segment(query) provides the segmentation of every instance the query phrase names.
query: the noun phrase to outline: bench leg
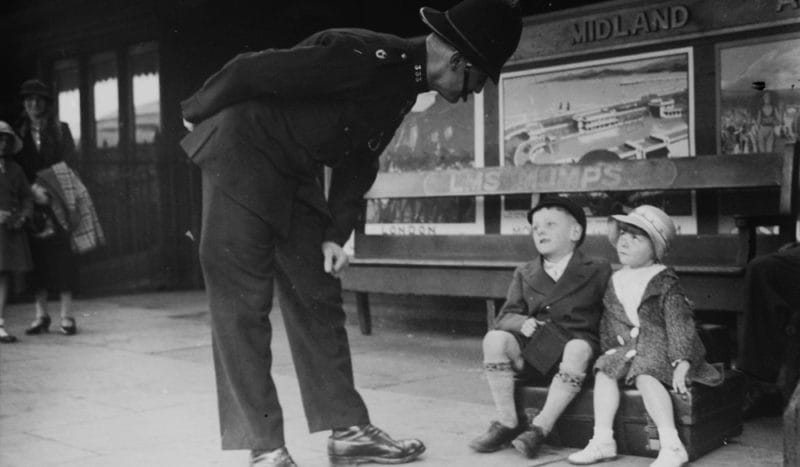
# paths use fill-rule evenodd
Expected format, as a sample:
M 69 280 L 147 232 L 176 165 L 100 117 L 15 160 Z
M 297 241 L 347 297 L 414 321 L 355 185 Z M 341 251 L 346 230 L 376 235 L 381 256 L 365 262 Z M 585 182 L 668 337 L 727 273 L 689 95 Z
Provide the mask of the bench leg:
M 356 302 L 359 325 L 362 335 L 371 335 L 372 328 L 368 294 L 364 292 L 356 292 Z

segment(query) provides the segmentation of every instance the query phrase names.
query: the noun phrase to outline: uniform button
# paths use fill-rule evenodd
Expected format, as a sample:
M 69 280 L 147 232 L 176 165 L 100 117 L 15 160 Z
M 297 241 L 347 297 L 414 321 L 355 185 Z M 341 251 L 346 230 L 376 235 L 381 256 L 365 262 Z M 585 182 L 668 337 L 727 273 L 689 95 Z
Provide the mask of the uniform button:
M 612 355 L 616 353 L 617 351 L 617 349 L 612 348 L 605 352 L 605 355 Z
M 639 327 L 635 327 L 631 329 L 630 334 L 631 338 L 635 339 L 636 338 L 637 338 L 640 332 L 640 331 Z
M 638 352 L 634 349 L 632 349 L 625 353 L 625 359 L 628 360 L 632 359 L 637 353 Z
M 624 340 L 621 336 L 617 335 L 617 340 L 620 346 L 621 345 L 625 345 L 625 341 Z
M 402 53 L 401 55 L 401 59 L 404 60 L 408 59 L 407 58 L 407 54 L 406 53 Z
M 349 126 L 345 126 L 343 130 L 345 131 L 343 132 L 349 132 L 350 130 Z
M 344 153 L 345 156 L 349 156 L 351 152 L 350 150 L 345 150 Z

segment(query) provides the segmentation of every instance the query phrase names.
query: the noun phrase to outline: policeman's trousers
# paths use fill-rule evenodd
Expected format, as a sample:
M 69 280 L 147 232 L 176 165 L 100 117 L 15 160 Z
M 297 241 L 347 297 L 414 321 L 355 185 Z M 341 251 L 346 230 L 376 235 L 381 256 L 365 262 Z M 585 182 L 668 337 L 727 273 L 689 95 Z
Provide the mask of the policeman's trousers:
M 311 432 L 369 423 L 368 412 L 362 399 L 354 387 L 348 338 L 344 327 L 345 315 L 342 308 L 341 287 L 339 280 L 324 272 L 321 246 L 326 219 L 302 203 L 295 203 L 288 238 L 278 238 L 269 225 L 212 183 L 204 173 L 203 182 L 203 220 L 200 247 L 200 258 L 209 300 L 221 436 L 223 449 L 274 449 L 284 445 L 283 418 L 271 372 L 271 344 L 272 330 L 269 318 L 275 282 L 308 423 Z

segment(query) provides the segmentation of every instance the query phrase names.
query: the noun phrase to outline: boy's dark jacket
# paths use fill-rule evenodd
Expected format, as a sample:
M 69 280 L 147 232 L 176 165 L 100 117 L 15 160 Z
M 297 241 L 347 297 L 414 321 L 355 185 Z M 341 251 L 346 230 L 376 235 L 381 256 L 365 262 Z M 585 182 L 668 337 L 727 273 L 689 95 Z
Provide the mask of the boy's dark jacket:
M 541 320 L 551 321 L 565 330 L 574 338 L 584 339 L 591 344 L 595 352 L 599 352 L 599 324 L 602 313 L 602 300 L 611 272 L 610 264 L 603 259 L 589 257 L 576 250 L 557 283 L 543 270 L 541 256 L 517 268 L 507 293 L 506 301 L 499 314 L 495 324 L 496 329 L 519 334 L 523 322 L 531 317 Z

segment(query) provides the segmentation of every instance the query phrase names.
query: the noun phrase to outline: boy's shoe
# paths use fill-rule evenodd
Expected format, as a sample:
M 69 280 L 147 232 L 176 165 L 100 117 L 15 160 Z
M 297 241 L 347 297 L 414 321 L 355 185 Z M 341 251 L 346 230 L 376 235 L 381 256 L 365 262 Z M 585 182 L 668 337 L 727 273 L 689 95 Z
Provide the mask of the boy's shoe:
M 394 440 L 386 433 L 370 424 L 363 426 L 346 430 L 338 430 L 328 439 L 328 451 L 329 459 L 332 465 L 354 465 L 370 462 L 385 464 L 399 464 L 411 462 L 425 451 L 425 445 L 418 439 Z
M 513 428 L 508 427 L 494 420 L 485 433 L 472 440 L 468 446 L 477 452 L 484 453 L 488 453 L 497 451 L 505 447 L 522 432 L 523 424 L 518 424 L 518 426 Z
M 686 465 L 688 462 L 688 454 L 682 445 L 672 446 L 673 447 L 662 446 L 656 459 L 653 463 L 650 464 L 650 467 L 680 467 Z
M 598 442 L 593 437 L 589 442 L 586 447 L 582 450 L 569 455 L 567 459 L 570 463 L 578 465 L 586 465 L 616 459 L 617 455 L 617 447 L 615 441 L 607 442 Z
M 536 425 L 530 425 L 530 427 L 514 439 L 511 444 L 518 451 L 529 458 L 534 458 L 544 442 L 546 436 L 542 428 Z
M 249 467 L 297 467 L 297 464 L 293 460 L 284 446 L 275 450 L 269 451 L 255 450 L 251 451 L 249 463 Z

